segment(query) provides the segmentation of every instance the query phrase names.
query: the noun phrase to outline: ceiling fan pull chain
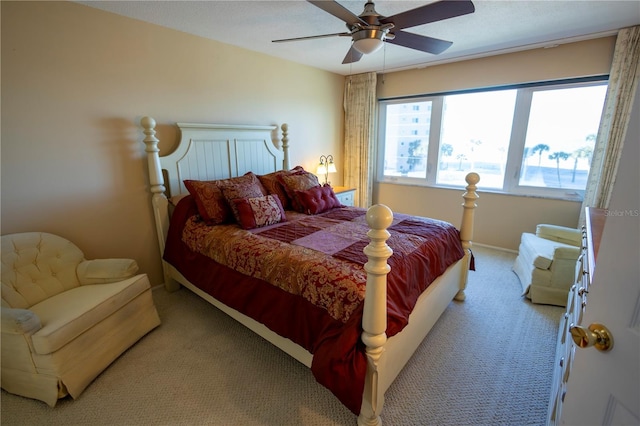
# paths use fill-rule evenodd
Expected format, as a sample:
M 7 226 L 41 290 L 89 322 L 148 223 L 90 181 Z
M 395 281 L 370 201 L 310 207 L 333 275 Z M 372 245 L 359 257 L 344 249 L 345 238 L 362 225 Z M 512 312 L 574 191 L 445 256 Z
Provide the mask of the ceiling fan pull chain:
M 385 80 L 386 62 L 386 53 L 387 43 L 384 43 L 383 48 L 383 61 L 382 74 L 381 79 L 382 77 L 382 83 L 384 86 Z
M 351 82 L 352 70 L 353 62 L 350 62 L 349 65 L 349 89 L 351 86 Z

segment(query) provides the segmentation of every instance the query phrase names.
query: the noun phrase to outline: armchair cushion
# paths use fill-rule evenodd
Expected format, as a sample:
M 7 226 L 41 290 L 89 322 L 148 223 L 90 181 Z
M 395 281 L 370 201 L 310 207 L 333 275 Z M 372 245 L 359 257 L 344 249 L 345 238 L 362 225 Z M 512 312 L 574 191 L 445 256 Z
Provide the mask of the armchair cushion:
M 31 309 L 41 320 L 44 326 L 32 336 L 33 347 L 38 354 L 45 355 L 56 351 L 87 330 L 124 306 L 134 298 L 148 289 L 150 283 L 145 279 L 141 279 L 143 275 L 138 276 L 114 283 L 81 286 L 71 290 L 61 293 L 35 305 Z
M 138 270 L 138 266 L 136 261 L 132 259 L 97 259 L 93 260 L 85 260 L 80 263 L 77 268 L 77 273 L 80 285 L 107 283 L 123 280 L 132 277 Z
M 575 260 L 579 257 L 580 251 L 579 247 L 574 246 L 542 238 L 530 233 L 523 233 L 521 239 L 521 244 L 520 251 L 524 250 L 532 255 L 533 263 L 536 268 L 545 270 L 550 268 L 554 259 L 566 259 Z
M 582 234 L 580 230 L 556 225 L 544 224 L 539 224 L 536 229 L 536 234 L 538 237 L 578 247 L 580 247 L 582 242 Z

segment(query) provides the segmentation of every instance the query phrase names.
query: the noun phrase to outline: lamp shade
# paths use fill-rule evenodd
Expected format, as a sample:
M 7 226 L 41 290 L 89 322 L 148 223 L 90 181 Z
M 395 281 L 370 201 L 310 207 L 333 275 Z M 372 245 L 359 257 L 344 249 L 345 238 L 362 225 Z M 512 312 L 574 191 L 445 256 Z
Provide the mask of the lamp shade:
M 353 48 L 363 54 L 370 54 L 375 52 L 381 48 L 384 44 L 385 36 L 387 38 L 390 27 L 385 25 L 384 29 L 378 29 L 374 28 L 361 30 L 353 34 Z

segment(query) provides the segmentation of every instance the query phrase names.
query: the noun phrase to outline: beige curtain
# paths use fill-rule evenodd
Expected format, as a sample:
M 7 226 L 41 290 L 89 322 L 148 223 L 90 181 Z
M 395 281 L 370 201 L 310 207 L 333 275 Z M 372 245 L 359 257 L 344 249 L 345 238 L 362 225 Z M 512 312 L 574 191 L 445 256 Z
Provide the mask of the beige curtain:
M 344 101 L 345 120 L 344 177 L 344 186 L 356 188 L 356 193 L 354 204 L 361 207 L 369 207 L 371 204 L 374 173 L 376 145 L 376 110 L 377 106 L 376 97 L 376 72 L 348 76 L 345 80 Z
M 609 203 L 615 179 L 633 104 L 633 100 L 640 71 L 640 26 L 620 30 L 617 37 L 604 108 L 593 154 L 591 167 L 580 217 L 580 226 L 585 224 L 585 207 L 607 208 Z

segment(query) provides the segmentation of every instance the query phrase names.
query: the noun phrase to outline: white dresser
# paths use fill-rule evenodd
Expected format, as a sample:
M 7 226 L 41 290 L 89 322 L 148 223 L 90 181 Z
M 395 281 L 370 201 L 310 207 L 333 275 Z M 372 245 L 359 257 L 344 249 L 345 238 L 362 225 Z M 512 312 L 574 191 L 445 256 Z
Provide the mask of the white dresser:
M 570 332 L 571 326 L 582 324 L 582 317 L 587 304 L 588 292 L 596 263 L 596 259 L 605 218 L 605 211 L 601 209 L 587 208 L 586 217 L 586 224 L 583 228 L 582 245 L 582 251 L 576 266 L 576 284 L 571 287 L 568 296 L 566 312 L 560 322 L 550 402 L 548 412 L 548 425 L 557 425 L 560 421 L 564 399 L 576 348 Z

